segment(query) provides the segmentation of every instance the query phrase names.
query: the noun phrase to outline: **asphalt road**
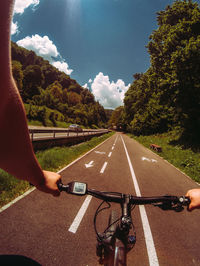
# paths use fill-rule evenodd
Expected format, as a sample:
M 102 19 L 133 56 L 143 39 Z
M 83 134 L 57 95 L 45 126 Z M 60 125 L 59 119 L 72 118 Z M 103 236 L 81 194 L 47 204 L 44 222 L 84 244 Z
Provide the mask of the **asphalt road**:
M 93 226 L 93 219 L 94 213 L 99 204 L 99 200 L 88 196 L 78 197 L 63 193 L 58 199 L 35 190 L 28 195 L 0 213 L 0 254 L 8 254 L 25 256 L 43 265 L 50 266 L 87 266 L 99 265 L 95 252 L 96 241 Z M 125 135 L 118 133 L 62 171 L 63 184 L 75 180 L 86 182 L 90 188 L 107 191 L 116 191 L 147 196 L 163 195 L 167 194 L 184 195 L 187 190 L 198 186 L 193 181 L 161 158 Z M 139 207 L 135 207 L 132 213 L 132 217 L 136 228 L 137 240 L 135 247 L 128 253 L 128 265 L 145 265 L 161 265 L 180 266 L 200 265 L 200 236 L 199 231 L 200 211 L 196 210 L 191 213 L 184 211 L 180 213 L 169 211 L 163 211 L 153 206 L 145 206 L 146 213 L 142 207 L 142 217 Z M 98 222 L 98 230 L 103 231 L 108 223 L 107 210 L 100 215 Z M 2 257 L 0 257 L 0 265 L 3 265 L 1 261 Z

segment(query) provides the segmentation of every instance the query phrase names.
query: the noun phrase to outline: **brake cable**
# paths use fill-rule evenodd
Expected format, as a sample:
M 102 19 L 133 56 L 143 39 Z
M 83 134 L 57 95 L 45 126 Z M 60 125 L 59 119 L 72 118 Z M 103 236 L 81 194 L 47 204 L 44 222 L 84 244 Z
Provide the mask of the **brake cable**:
M 106 201 L 102 201 L 98 207 L 95 213 L 93 223 L 94 221 L 94 226 L 95 232 L 99 240 L 103 239 L 102 238 L 99 234 L 96 227 L 96 222 L 98 214 L 102 211 L 106 209 L 108 209 L 112 206 L 111 205 L 110 203 Z M 101 209 L 100 209 L 105 202 L 108 206 Z

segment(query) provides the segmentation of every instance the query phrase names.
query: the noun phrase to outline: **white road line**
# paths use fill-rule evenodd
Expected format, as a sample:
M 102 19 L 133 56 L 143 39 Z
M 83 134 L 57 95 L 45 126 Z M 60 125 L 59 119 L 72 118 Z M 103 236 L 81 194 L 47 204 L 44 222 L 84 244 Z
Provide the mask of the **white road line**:
M 112 147 L 112 150 L 114 150 L 115 145 L 118 138 L 118 136 L 117 136 Z
M 118 138 L 118 135 L 115 140 L 114 145 L 115 145 Z
M 30 189 L 23 194 L 19 196 L 7 204 L 0 208 L 0 214 L 2 212 L 11 206 L 15 203 L 23 198 L 29 194 L 37 188 L 34 187 Z
M 149 261 L 150 266 L 159 266 L 158 258 L 157 255 L 151 231 L 149 223 L 145 209 L 145 207 L 141 205 L 139 205 L 140 214 L 141 216 L 144 233 L 147 250 Z M 121 135 L 121 138 L 123 143 L 130 169 L 132 178 L 135 188 L 136 194 L 137 196 L 141 196 L 141 194 L 137 180 L 135 174 L 130 158 L 124 141 L 122 137 Z
M 37 188 L 34 188 L 36 187 L 32 188 L 25 192 L 23 195 L 19 196 L 7 204 L 0 208 L 0 213 L 2 212 L 14 204 L 18 201 L 25 197 Z M 59 174 L 72 165 L 81 159 L 85 156 L 90 153 L 94 150 L 98 148 L 98 147 L 102 145 L 112 137 L 112 136 L 110 137 L 92 149 L 88 151 L 88 152 L 83 155 L 79 157 L 69 164 L 57 172 Z
M 68 230 L 69 232 L 76 233 L 77 230 L 83 218 L 83 216 L 84 216 L 87 209 L 92 198 L 92 196 L 88 195 L 82 205 L 73 222 Z
M 111 157 L 112 153 L 111 151 L 108 155 L 108 157 Z
M 108 163 L 106 162 L 105 162 L 100 172 L 100 173 L 104 173 L 104 172 L 106 168 Z
M 62 172 L 66 169 L 68 168 L 75 163 L 90 153 L 96 149 L 100 146 L 104 144 L 107 140 L 109 140 L 112 136 L 111 137 L 107 139 L 95 147 L 84 154 L 76 159 L 72 162 L 57 172 L 58 173 L 60 174 Z

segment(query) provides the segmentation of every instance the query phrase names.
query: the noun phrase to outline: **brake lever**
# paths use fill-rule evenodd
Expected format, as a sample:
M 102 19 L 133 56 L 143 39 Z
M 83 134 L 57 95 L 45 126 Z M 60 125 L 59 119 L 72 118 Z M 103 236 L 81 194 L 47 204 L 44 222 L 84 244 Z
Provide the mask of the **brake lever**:
M 180 212 L 184 210 L 184 206 L 183 208 L 182 204 L 178 203 L 175 203 L 175 204 L 171 202 L 165 202 L 163 203 L 156 203 L 152 204 L 153 206 L 158 207 L 163 210 L 172 210 L 176 212 Z

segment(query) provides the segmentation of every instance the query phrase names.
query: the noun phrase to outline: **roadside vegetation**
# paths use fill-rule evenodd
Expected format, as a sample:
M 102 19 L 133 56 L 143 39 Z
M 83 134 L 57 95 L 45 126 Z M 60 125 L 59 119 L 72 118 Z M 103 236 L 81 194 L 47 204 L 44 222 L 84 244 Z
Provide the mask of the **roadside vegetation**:
M 12 67 L 13 75 L 15 80 L 24 104 L 28 120 L 39 121 L 42 126 L 65 127 L 66 122 L 70 124 L 75 123 L 89 128 L 100 127 L 106 127 L 109 116 L 107 118 L 107 113 L 103 107 L 95 100 L 94 96 L 89 89 L 83 87 L 75 80 L 65 73 L 60 71 L 49 63 L 48 61 L 38 56 L 33 52 L 19 46 L 15 43 L 13 41 L 11 45 L 12 53 Z
M 174 165 L 198 182 L 200 182 L 200 80 L 200 6 L 197 1 L 187 0 L 176 0 L 172 4 L 167 6 L 164 10 L 157 12 L 157 27 L 149 37 L 149 41 L 147 47 L 150 58 L 150 66 L 145 73 L 136 73 L 133 75 L 134 79 L 125 95 L 124 104 L 113 111 L 109 124 L 117 129 L 130 133 L 137 140 L 147 147 L 152 143 L 160 145 L 163 151 L 160 155 Z
M 168 5 L 165 9 L 157 13 L 157 27 L 149 37 L 149 41 L 147 47 L 150 58 L 150 68 L 144 73 L 135 73 L 133 81 L 125 95 L 124 102 L 124 106 L 117 108 L 113 113 L 109 124 L 113 125 L 135 135 L 150 135 L 172 131 L 179 127 L 179 138 L 187 143 L 190 141 L 192 146 L 195 143 L 200 146 L 200 74 L 200 6 L 197 2 L 189 0 L 177 0 L 170 6 Z
M 195 145 L 194 147 L 185 145 L 179 141 L 179 134 L 175 131 L 171 131 L 171 132 L 160 134 L 145 136 L 135 136 L 131 134 L 128 135 L 133 138 L 143 145 L 148 148 L 150 148 L 150 144 L 156 144 L 162 147 L 162 152 L 157 153 L 158 155 L 162 157 L 173 165 L 178 168 L 182 171 L 187 175 L 197 182 L 200 183 L 200 149 L 197 149 Z
M 40 151 L 36 152 L 36 156 L 42 168 L 46 170 L 53 171 L 57 171 L 61 169 L 77 158 L 96 146 L 108 138 L 115 133 L 111 132 L 102 136 L 93 138 L 89 141 L 74 146 L 68 147 L 55 147 L 44 151 Z M 4 171 L 0 169 L 0 207 L 6 204 L 29 189 L 31 187 L 28 182 L 22 181 L 15 178 Z

